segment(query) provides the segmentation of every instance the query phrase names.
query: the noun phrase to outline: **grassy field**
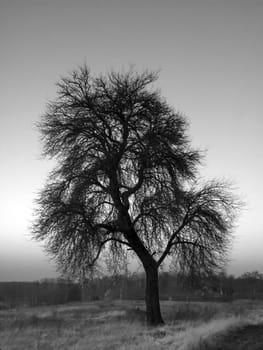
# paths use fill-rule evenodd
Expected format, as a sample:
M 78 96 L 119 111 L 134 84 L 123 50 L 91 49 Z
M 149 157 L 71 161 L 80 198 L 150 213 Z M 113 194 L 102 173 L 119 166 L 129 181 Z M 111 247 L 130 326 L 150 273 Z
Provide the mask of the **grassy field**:
M 255 302 L 236 301 L 231 303 L 194 302 L 190 303 L 168 301 L 162 302 L 162 310 L 166 325 L 153 328 L 145 325 L 144 302 L 126 301 L 100 301 L 92 303 L 82 303 L 48 307 L 22 308 L 0 311 L 0 350 L 53 350 L 57 349 L 70 350 L 84 350 L 91 349 L 102 350 L 119 349 L 123 350 L 142 349 L 204 350 L 217 348 L 225 335 L 248 325 L 255 325 L 263 322 L 263 304 Z

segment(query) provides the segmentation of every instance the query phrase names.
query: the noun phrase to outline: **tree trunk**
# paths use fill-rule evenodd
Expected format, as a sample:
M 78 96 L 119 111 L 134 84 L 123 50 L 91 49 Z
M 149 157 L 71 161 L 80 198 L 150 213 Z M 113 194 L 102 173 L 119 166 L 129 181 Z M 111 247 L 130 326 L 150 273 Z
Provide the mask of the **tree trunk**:
M 162 317 L 160 308 L 159 295 L 158 269 L 158 266 L 156 262 L 137 235 L 133 228 L 132 228 L 126 237 L 132 248 L 136 253 L 141 262 L 144 267 L 146 276 L 146 282 L 145 299 L 146 305 L 147 323 L 150 325 L 155 325 L 164 324 Z M 131 226 L 130 222 L 127 223 Z
M 159 295 L 158 271 L 158 267 L 154 266 L 149 266 L 151 267 L 145 267 L 146 279 L 146 293 L 145 297 L 146 305 L 147 323 L 151 325 L 155 325 L 164 324 L 162 317 L 160 308 Z

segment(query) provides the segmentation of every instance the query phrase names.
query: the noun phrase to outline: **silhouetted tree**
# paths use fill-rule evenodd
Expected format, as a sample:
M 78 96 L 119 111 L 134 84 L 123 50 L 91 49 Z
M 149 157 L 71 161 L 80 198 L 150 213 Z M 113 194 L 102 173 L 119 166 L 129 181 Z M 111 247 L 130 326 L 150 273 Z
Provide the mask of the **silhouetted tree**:
M 74 271 L 91 268 L 104 253 L 111 254 L 116 263 L 130 252 L 135 253 L 143 265 L 146 275 L 146 301 L 147 321 L 152 324 L 158 324 L 163 322 L 160 310 L 158 284 L 158 269 L 168 255 L 173 256 L 177 265 L 189 271 L 199 270 L 208 271 L 219 266 L 226 251 L 228 244 L 237 202 L 224 183 L 214 181 L 201 187 L 196 186 L 197 176 L 197 167 L 200 162 L 200 152 L 190 148 L 189 141 L 186 134 L 187 124 L 185 118 L 168 105 L 158 92 L 149 87 L 158 78 L 155 73 L 145 71 L 140 74 L 131 70 L 125 73 L 112 72 L 104 76 L 92 77 L 88 68 L 83 66 L 58 83 L 58 98 L 49 104 L 48 110 L 39 124 L 44 146 L 44 155 L 57 160 L 57 166 L 50 175 L 49 179 L 39 197 L 33 232 L 35 239 L 46 241 L 46 248 L 66 270 Z

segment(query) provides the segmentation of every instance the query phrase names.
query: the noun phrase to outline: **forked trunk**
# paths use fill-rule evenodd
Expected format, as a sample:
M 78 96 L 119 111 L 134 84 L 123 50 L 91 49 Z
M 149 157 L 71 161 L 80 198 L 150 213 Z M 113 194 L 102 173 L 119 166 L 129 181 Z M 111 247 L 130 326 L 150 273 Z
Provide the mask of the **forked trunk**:
M 156 325 L 163 324 L 164 322 L 162 318 L 160 307 L 159 296 L 158 270 L 159 269 L 155 266 L 150 266 L 152 267 L 145 267 L 146 279 L 146 303 L 147 323 L 150 325 Z

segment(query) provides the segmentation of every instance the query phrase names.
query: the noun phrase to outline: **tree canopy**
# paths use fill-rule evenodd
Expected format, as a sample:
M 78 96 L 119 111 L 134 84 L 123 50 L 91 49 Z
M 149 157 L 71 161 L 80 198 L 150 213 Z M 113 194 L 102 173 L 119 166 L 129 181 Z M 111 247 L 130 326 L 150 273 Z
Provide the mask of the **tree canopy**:
M 33 232 L 35 238 L 46 242 L 46 247 L 64 269 L 76 272 L 79 268 L 90 269 L 105 252 L 112 255 L 116 262 L 129 252 L 135 253 L 143 264 L 146 272 L 150 268 L 157 270 L 168 255 L 173 257 L 176 265 L 189 271 L 208 271 L 220 266 L 228 247 L 235 217 L 239 204 L 226 182 L 214 181 L 202 184 L 199 178 L 198 169 L 201 159 L 201 152 L 192 148 L 187 133 L 188 124 L 184 116 L 176 111 L 169 105 L 159 92 L 152 87 L 158 76 L 154 72 L 148 71 L 138 73 L 133 70 L 119 73 L 114 72 L 94 77 L 85 65 L 61 80 L 58 84 L 57 99 L 49 103 L 47 111 L 42 117 L 39 126 L 44 147 L 43 151 L 44 155 L 57 160 L 57 165 L 39 196 Z

